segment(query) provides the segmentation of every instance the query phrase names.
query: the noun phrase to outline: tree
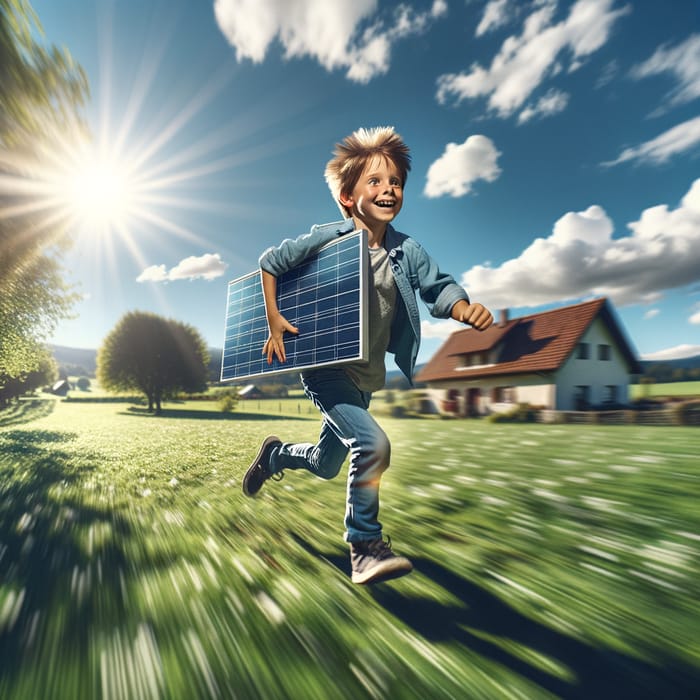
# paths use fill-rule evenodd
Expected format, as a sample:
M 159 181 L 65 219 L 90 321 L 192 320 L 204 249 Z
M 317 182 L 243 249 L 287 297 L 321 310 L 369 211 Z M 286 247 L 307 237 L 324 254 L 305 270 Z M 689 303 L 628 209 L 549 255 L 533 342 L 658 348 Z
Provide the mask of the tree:
M 0 0 L 0 92 L 2 99 L 0 106 L 0 143 L 5 147 L 30 148 L 35 139 L 46 135 L 48 130 L 65 133 L 82 123 L 77 114 L 76 107 L 82 104 L 88 92 L 87 78 L 82 68 L 75 63 L 67 50 L 46 46 L 36 40 L 43 32 L 38 17 L 27 0 Z
M 148 401 L 148 410 L 161 414 L 161 402 L 177 393 L 202 391 L 206 388 L 208 356 L 207 348 L 200 334 L 191 326 L 150 313 L 135 311 L 125 314 L 105 339 L 98 352 L 97 361 L 97 378 L 103 387 L 114 392 L 135 390 L 144 393 Z
M 37 39 L 41 32 L 38 20 L 27 0 L 0 0 L 0 179 L 2 186 L 0 193 L 0 351 L 0 389 L 39 367 L 42 359 L 41 343 L 53 330 L 60 319 L 66 317 L 75 299 L 63 282 L 58 256 L 61 248 L 67 244 L 65 219 L 46 209 L 48 204 L 40 200 L 33 185 L 39 179 L 50 147 L 84 131 L 80 110 L 88 91 L 85 73 L 73 62 L 68 51 L 42 45 Z
M 6 379 L 0 388 L 0 408 L 6 407 L 12 399 L 18 398 L 24 394 L 34 391 L 40 387 L 53 384 L 58 376 L 58 366 L 50 351 L 45 347 L 39 347 L 35 349 L 35 354 L 38 358 L 37 368 Z

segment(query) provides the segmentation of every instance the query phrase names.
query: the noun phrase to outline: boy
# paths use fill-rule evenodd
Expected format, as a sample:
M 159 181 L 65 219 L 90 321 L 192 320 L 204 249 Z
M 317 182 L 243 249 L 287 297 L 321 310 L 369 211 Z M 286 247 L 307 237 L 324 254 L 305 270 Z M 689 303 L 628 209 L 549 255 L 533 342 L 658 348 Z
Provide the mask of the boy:
M 390 463 L 390 444 L 385 434 L 368 411 L 371 394 L 385 386 L 385 352 L 393 352 L 399 367 L 411 381 L 420 339 L 420 320 L 415 294 L 416 289 L 434 317 L 450 317 L 484 331 L 494 321 L 490 312 L 479 303 L 472 304 L 463 288 L 441 271 L 419 244 L 390 226 L 403 204 L 403 190 L 410 167 L 409 149 L 391 126 L 371 129 L 359 129 L 339 143 L 324 173 L 334 199 L 347 219 L 341 222 L 314 226 L 310 233 L 265 251 L 259 261 L 270 336 L 262 348 L 270 364 L 274 356 L 285 362 L 284 332 L 295 334 L 299 331 L 279 312 L 276 302 L 276 278 L 337 237 L 357 229 L 367 230 L 370 261 L 369 308 L 369 362 L 306 371 L 300 376 L 306 394 L 320 410 L 323 420 L 318 443 L 287 443 L 272 435 L 266 438 L 243 480 L 243 492 L 253 497 L 270 477 L 281 478 L 284 469 L 305 469 L 326 480 L 336 476 L 350 451 L 344 538 L 350 545 L 353 582 L 363 584 L 411 572 L 411 561 L 392 552 L 390 540 L 384 541 L 378 515 L 380 478 Z

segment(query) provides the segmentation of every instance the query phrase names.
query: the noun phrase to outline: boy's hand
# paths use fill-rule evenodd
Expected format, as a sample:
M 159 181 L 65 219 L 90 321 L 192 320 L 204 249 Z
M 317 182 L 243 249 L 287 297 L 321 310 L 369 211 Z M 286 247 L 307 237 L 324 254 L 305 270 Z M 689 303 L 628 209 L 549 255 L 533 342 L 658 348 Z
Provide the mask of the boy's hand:
M 270 365 L 275 355 L 280 362 L 286 362 L 286 356 L 283 339 L 283 335 L 285 331 L 298 335 L 298 329 L 292 325 L 279 312 L 268 318 L 269 336 L 263 346 L 262 354 L 267 356 L 267 361 Z
M 470 325 L 474 328 L 481 331 L 486 330 L 493 322 L 493 316 L 489 310 L 480 303 L 472 303 L 470 304 L 465 301 L 459 301 L 453 306 L 451 314 L 452 318 L 462 323 Z

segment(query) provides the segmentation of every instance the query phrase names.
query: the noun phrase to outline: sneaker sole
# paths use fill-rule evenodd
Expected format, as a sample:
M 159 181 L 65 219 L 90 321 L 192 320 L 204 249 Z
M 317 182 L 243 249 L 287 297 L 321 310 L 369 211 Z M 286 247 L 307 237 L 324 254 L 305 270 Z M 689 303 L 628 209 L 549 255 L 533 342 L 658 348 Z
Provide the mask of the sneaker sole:
M 256 495 L 260 490 L 251 493 L 248 488 L 248 483 L 251 473 L 259 463 L 265 451 L 270 444 L 276 442 L 281 442 L 279 438 L 275 436 L 268 436 L 263 442 L 256 456 L 252 462 L 243 478 L 242 487 L 243 493 L 247 496 L 252 497 Z
M 400 577 L 409 573 L 413 570 L 413 565 L 409 560 L 403 557 L 396 557 L 396 558 L 379 564 L 368 571 L 362 572 L 353 572 L 351 578 L 352 582 L 358 584 L 368 584 L 376 582 Z

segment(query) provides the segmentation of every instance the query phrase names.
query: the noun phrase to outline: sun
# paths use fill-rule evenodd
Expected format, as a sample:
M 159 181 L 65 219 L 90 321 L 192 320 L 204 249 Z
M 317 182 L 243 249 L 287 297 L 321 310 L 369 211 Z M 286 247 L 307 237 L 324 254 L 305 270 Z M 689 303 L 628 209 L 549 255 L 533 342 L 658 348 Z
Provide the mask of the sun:
M 98 142 L 86 138 L 65 144 L 58 157 L 54 157 L 49 179 L 53 184 L 55 198 L 74 232 L 91 236 L 108 236 L 115 232 L 127 229 L 138 215 L 138 209 L 144 177 L 136 161 L 127 150 L 118 148 L 108 141 Z
M 79 225 L 99 231 L 104 231 L 125 226 L 135 206 L 137 192 L 136 181 L 128 164 L 114 156 L 102 156 L 91 154 L 74 163 L 72 171 L 65 174 L 65 189 L 63 193 L 66 205 L 72 217 Z

